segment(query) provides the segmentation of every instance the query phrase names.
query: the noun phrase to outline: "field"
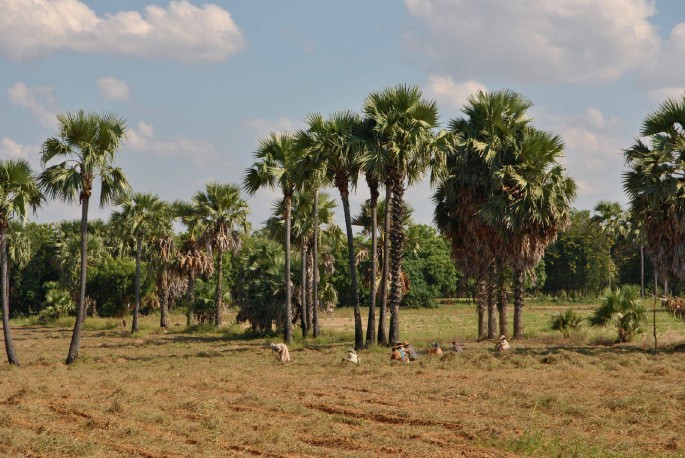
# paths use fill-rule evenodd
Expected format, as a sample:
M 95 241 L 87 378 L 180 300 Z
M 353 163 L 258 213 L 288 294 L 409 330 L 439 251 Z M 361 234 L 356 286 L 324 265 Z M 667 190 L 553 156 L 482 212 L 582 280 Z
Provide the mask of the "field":
M 15 345 L 23 367 L 0 364 L 0 456 L 132 456 L 155 457 L 196 456 L 458 456 L 481 457 L 520 456 L 685 456 L 684 420 L 685 416 L 685 324 L 674 320 L 665 310 L 657 312 L 660 351 L 652 355 L 651 331 L 630 344 L 614 345 L 612 331 L 583 330 L 567 340 L 546 329 L 550 314 L 570 308 L 588 315 L 593 304 L 546 304 L 531 302 L 526 307 L 527 339 L 512 342 L 512 352 L 495 354 L 492 342 L 476 343 L 473 305 L 464 303 L 401 312 L 402 337 L 424 350 L 434 339 L 445 342 L 455 337 L 466 343 L 466 352 L 430 358 L 422 350 L 420 360 L 406 364 L 390 362 L 387 348 L 375 348 L 362 352 L 359 366 L 340 361 L 352 339 L 352 311 L 342 309 L 323 319 L 324 334 L 318 341 L 298 339 L 291 348 L 292 364 L 280 364 L 265 345 L 280 338 L 250 338 L 235 324 L 219 332 L 200 328 L 186 332 L 182 314 L 172 316 L 171 331 L 162 334 L 155 328 L 157 317 L 144 317 L 142 333 L 132 336 L 115 320 L 87 319 L 80 360 L 70 368 L 63 364 L 70 338 L 69 320 L 47 327 L 24 322 L 14 322 Z

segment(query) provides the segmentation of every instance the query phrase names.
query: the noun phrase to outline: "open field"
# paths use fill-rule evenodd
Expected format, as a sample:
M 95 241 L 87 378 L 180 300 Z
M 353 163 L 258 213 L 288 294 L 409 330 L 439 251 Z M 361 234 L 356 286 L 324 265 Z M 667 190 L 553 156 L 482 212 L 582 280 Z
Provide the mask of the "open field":
M 390 363 L 385 347 L 362 352 L 359 367 L 340 362 L 352 337 L 352 310 L 339 310 L 323 320 L 324 336 L 318 341 L 297 341 L 291 348 L 292 363 L 282 366 L 264 345 L 279 337 L 248 339 L 236 325 L 217 333 L 210 330 L 183 331 L 184 315 L 173 315 L 170 333 L 159 333 L 155 328 L 157 317 L 144 317 L 142 333 L 132 336 L 112 320 L 87 319 L 80 361 L 69 368 L 63 364 L 72 330 L 62 327 L 41 327 L 17 321 L 13 333 L 22 368 L 0 364 L 0 455 L 7 456 L 446 456 L 685 456 L 684 422 L 685 412 L 685 323 L 674 321 L 665 311 L 657 311 L 660 349 L 656 356 L 648 351 L 653 342 L 647 335 L 628 345 L 611 345 L 612 331 L 585 330 L 566 341 L 546 329 L 549 316 L 570 306 L 531 303 L 526 306 L 527 339 L 513 343 L 513 352 L 496 354 L 492 342 L 475 343 L 475 314 L 471 304 L 447 305 L 435 310 L 402 311 L 402 337 L 422 350 L 435 338 L 444 342 L 456 336 L 467 343 L 466 353 L 430 358 L 424 354 L 418 361 L 408 364 Z M 593 306 L 577 304 L 570 307 L 587 315 Z

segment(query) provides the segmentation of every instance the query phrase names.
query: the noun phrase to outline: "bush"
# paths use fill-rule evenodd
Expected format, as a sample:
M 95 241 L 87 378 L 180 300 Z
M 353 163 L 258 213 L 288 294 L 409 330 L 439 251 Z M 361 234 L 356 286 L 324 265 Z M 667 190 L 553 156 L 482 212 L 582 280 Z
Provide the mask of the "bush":
M 579 329 L 583 321 L 573 310 L 567 310 L 566 312 L 553 315 L 550 321 L 550 325 L 552 330 L 560 331 L 565 338 L 568 338 L 572 330 L 573 331 Z
M 60 287 L 57 282 L 46 282 L 44 286 L 46 289 L 45 302 L 45 306 L 40 312 L 38 316 L 39 322 L 44 323 L 56 320 L 69 314 L 76 310 L 76 306 L 67 290 Z
M 639 288 L 628 286 L 619 288 L 607 290 L 604 295 L 602 305 L 596 310 L 594 315 L 589 320 L 592 326 L 597 327 L 604 327 L 612 324 L 616 328 L 619 342 L 630 342 L 635 335 L 643 332 L 642 325 L 647 322 L 647 317 L 645 308 L 638 302 L 639 292 Z

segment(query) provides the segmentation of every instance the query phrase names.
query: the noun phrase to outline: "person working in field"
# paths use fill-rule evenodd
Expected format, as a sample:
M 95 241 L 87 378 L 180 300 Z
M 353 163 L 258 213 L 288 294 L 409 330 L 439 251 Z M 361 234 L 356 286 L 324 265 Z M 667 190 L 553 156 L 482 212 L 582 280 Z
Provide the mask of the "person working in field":
M 432 346 L 429 350 L 428 348 L 428 354 L 433 355 L 438 355 L 438 356 L 443 354 L 443 352 L 438 342 L 433 342 Z
M 291 361 L 288 348 L 285 344 L 281 343 L 275 344 L 271 342 L 270 347 L 277 356 L 282 363 L 289 362 Z
M 501 335 L 498 343 L 496 346 L 496 350 L 499 351 L 505 351 L 510 350 L 511 347 L 506 338 L 506 336 L 502 335 Z

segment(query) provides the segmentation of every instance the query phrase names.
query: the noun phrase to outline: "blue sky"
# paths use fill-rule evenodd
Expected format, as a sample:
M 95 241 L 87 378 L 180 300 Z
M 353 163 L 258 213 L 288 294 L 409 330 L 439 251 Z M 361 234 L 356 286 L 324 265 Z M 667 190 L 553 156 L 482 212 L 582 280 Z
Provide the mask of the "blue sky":
M 666 99 L 685 92 L 685 4 L 680 0 L 509 0 L 469 0 L 239 1 L 155 1 L 1 0 L 0 5 L 0 159 L 24 157 L 39 170 L 38 152 L 43 141 L 56 132 L 55 114 L 70 110 L 113 111 L 127 119 L 130 133 L 118 159 L 136 191 L 157 192 L 163 199 L 187 199 L 207 181 L 239 182 L 260 137 L 272 130 L 300 129 L 307 113 L 360 108 L 367 93 L 398 83 L 416 84 L 439 103 L 443 124 L 456 115 L 470 92 L 511 87 L 529 97 L 534 103 L 533 115 L 537 126 L 559 134 L 566 140 L 566 166 L 580 186 L 576 207 L 590 209 L 601 199 L 625 201 L 619 180 L 624 167 L 620 149 L 629 147 L 644 117 Z M 406 193 L 418 222 L 431 222 L 430 188 L 426 183 Z M 276 193 L 262 191 L 250 199 L 254 225 L 266 220 Z M 51 202 L 36 217 L 43 222 L 80 216 L 78 208 Z M 356 207 L 368 196 L 362 185 L 351 203 Z M 94 216 L 108 217 L 110 209 L 92 210 Z

